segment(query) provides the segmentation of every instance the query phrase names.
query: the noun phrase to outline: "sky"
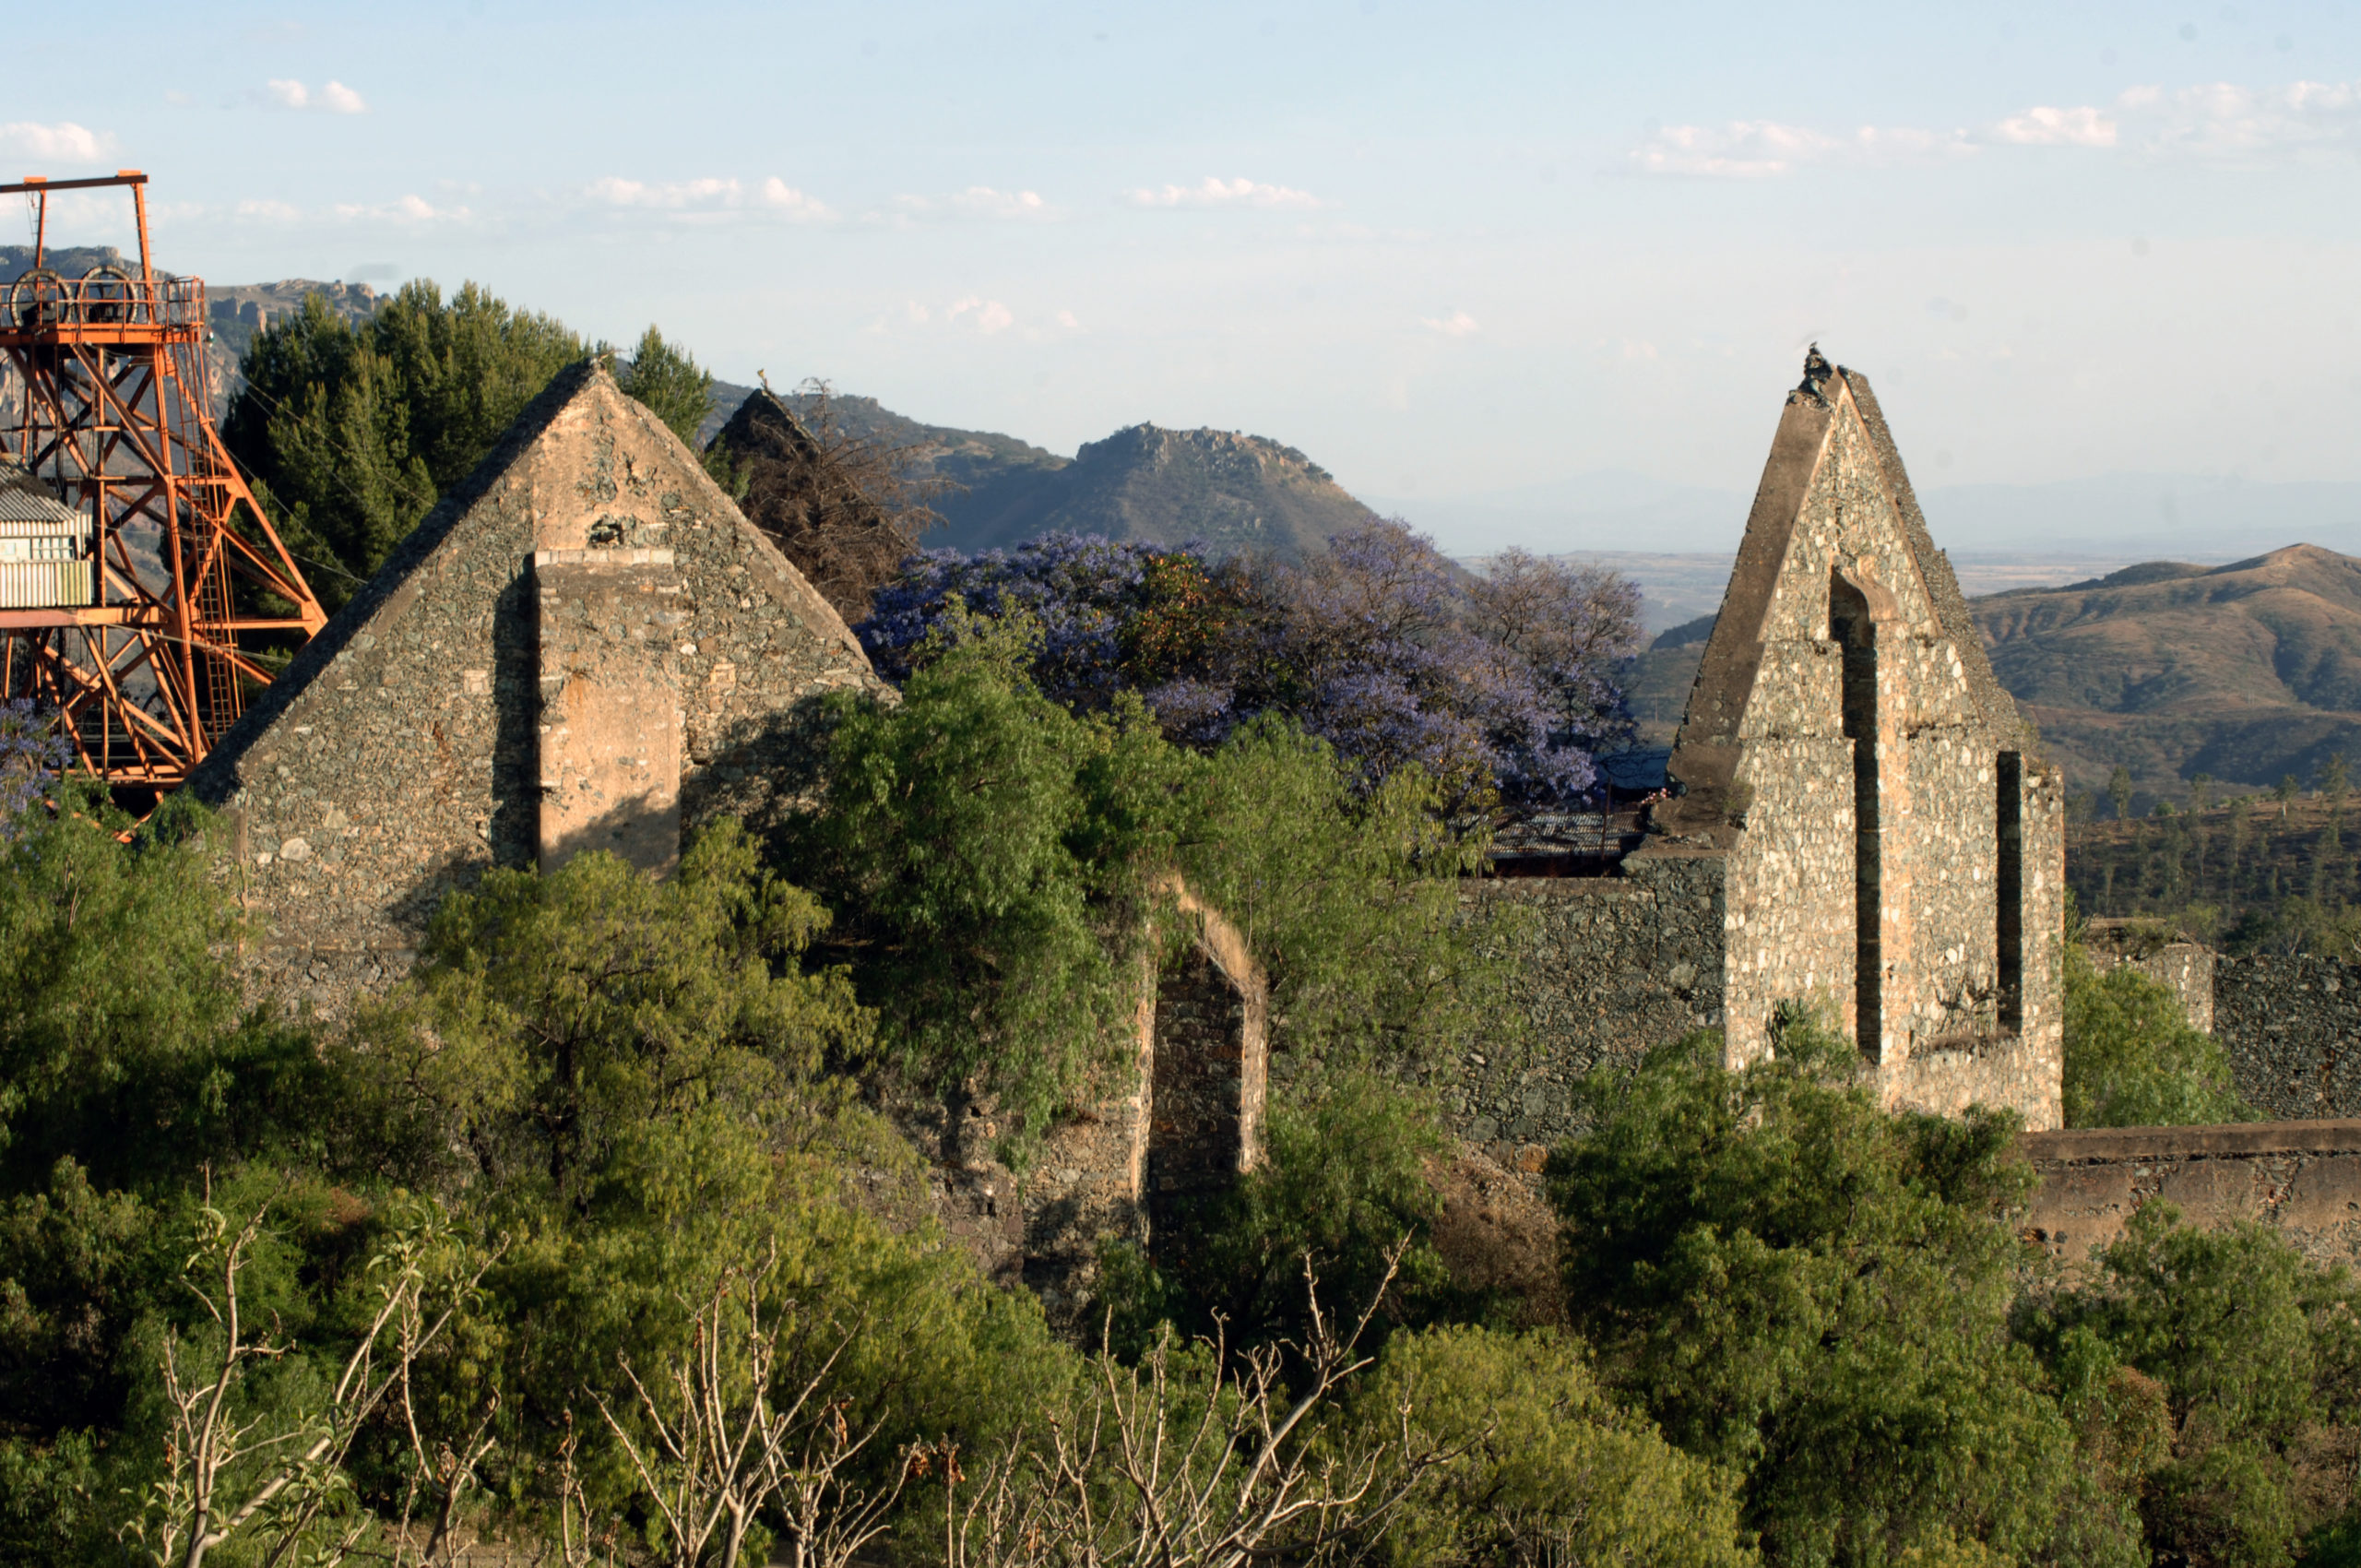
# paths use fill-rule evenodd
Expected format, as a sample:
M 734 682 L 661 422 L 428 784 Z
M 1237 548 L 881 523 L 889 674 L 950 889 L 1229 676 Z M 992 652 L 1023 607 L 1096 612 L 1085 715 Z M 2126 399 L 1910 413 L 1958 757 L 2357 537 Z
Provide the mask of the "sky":
M 0 174 L 149 173 L 157 265 L 228 284 L 298 277 L 483 285 L 587 333 L 627 343 L 652 321 L 730 381 L 824 379 L 929 422 L 1003 431 L 1062 452 L 1134 422 L 1244 430 L 1300 446 L 1357 492 L 1403 501 L 1546 493 L 1603 473 L 1750 492 L 1807 342 L 1870 374 L 1919 484 L 2044 484 L 2125 471 L 2287 481 L 2361 479 L 2361 4 L 1418 6 L 1393 0 L 1185 5 L 564 6 L 509 0 L 268 8 L 132 4 L 108 11 L 116 70 L 17 70 L 0 94 Z M 58 197 L 54 240 L 123 242 L 127 202 Z M 0 244 L 30 238 L 9 197 Z

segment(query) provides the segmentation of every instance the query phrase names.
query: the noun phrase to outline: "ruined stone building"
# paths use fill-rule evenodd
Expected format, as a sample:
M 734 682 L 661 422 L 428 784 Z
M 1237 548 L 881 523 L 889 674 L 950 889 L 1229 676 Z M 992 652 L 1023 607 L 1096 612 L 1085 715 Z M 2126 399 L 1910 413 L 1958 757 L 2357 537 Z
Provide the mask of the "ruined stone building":
M 548 867 L 595 845 L 658 873 L 677 858 L 682 826 L 729 813 L 760 825 L 810 764 L 797 733 L 799 705 L 820 692 L 881 685 L 844 623 L 707 478 L 694 453 L 592 362 L 562 373 L 466 482 L 445 500 L 208 757 L 189 786 L 231 823 L 238 887 L 270 938 L 254 946 L 266 976 L 334 1014 L 354 992 L 381 986 L 405 970 L 435 901 L 493 865 Z
M 246 950 L 260 980 L 332 1016 L 406 973 L 437 901 L 495 865 L 550 868 L 587 849 L 604 849 L 657 875 L 677 861 L 683 830 L 727 814 L 760 828 L 813 783 L 807 704 L 837 688 L 885 690 L 839 615 L 710 480 L 694 452 L 593 363 L 560 374 L 469 480 L 445 499 L 203 763 L 190 788 L 225 814 L 235 888 L 261 930 Z M 1255 1159 L 1266 1066 L 1267 986 L 1238 932 L 1176 884 L 1166 902 L 1186 930 L 1179 956 L 1143 975 L 1134 1067 L 1100 1104 L 1052 1134 L 1023 1192 L 989 1157 L 993 1130 L 982 1116 L 905 1124 L 932 1146 L 944 1215 L 991 1262 L 1044 1288 L 1086 1274 L 1100 1235 L 1145 1236 L 1170 1202 L 1219 1186 Z
M 1470 1061 L 1457 1108 L 1464 1134 L 1515 1155 L 1571 1129 L 1569 1088 L 1584 1072 L 1701 1028 L 1719 1027 L 1733 1066 L 1763 1053 L 1782 1005 L 1815 1005 L 1855 1038 L 1882 1103 L 1954 1113 L 1977 1101 L 2016 1109 L 2033 1129 L 2058 1126 L 2062 1040 L 2058 938 L 2063 897 L 2062 789 L 1991 670 L 1946 557 L 1933 545 L 1889 429 L 1865 378 L 1813 354 L 1804 384 L 1788 394 L 1728 587 L 1668 762 L 1670 788 L 1637 834 L 1580 876 L 1508 877 L 1470 885 L 1472 908 L 1512 899 L 1531 909 L 1520 993 L 1536 1027 L 1529 1049 Z

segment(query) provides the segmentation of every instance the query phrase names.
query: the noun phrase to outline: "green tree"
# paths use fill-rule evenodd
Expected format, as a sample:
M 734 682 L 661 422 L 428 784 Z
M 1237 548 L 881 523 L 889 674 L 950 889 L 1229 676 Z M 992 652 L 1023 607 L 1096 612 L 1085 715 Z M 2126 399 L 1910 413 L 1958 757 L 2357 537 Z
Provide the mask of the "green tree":
M 1399 1089 L 1369 1074 L 1354 1073 L 1322 1086 L 1291 1085 L 1267 1118 L 1263 1162 L 1227 1191 L 1182 1209 L 1157 1231 L 1154 1261 L 1128 1243 L 1109 1247 L 1102 1256 L 1102 1298 L 1115 1313 L 1115 1344 L 1131 1355 L 1155 1342 L 1159 1324 L 1169 1323 L 1187 1338 L 1223 1336 L 1233 1350 L 1305 1339 L 1309 1332 L 1304 1274 L 1308 1260 L 1329 1303 L 1368 1301 L 1382 1283 L 1393 1250 L 1407 1245 L 1372 1326 L 1378 1341 L 1400 1322 L 1421 1323 L 1470 1314 L 1483 1306 L 1455 1291 L 1429 1236 L 1442 1204 L 1426 1172 L 1450 1142 L 1429 1112 Z
M 1738 1568 L 1756 1560 L 1739 1519 L 1733 1476 L 1669 1445 L 1646 1421 L 1629 1414 L 1598 1381 L 1582 1344 L 1553 1329 L 1510 1335 L 1466 1325 L 1396 1335 L 1388 1343 L 1374 1375 L 1354 1399 L 1356 1423 L 1397 1442 L 1402 1410 L 1410 1411 L 1410 1448 L 1465 1452 L 1462 1461 L 1435 1471 L 1381 1542 L 1380 1560 L 1406 1568 L 1503 1563 L 1644 1563 L 1669 1568 Z
M 2288 814 L 2288 805 L 2297 794 L 2299 786 L 2294 774 L 2285 774 L 2272 791 L 2272 798 L 2280 803 L 2283 821 L 2286 820 Z
M 2332 802 L 2342 803 L 2349 790 L 2349 775 L 2344 756 L 2340 753 L 2332 754 L 2319 766 L 2317 772 L 2318 789 Z
M 258 333 L 240 365 L 244 383 L 223 423 L 223 442 L 305 563 L 326 569 L 311 584 L 331 611 L 345 602 L 450 489 L 470 474 L 516 417 L 563 367 L 584 357 L 588 346 L 552 317 L 516 310 L 470 282 L 446 303 L 431 281 L 415 280 L 388 298 L 372 319 L 355 327 L 310 297 L 301 312 Z
M 2133 782 L 2127 767 L 2119 764 L 2112 769 L 2105 790 L 2113 805 L 2116 820 L 2129 820 Z
M 2184 1226 L 2172 1204 L 2151 1203 L 2133 1214 L 2122 1237 L 2101 1254 L 2099 1278 L 2035 1314 L 2027 1331 L 2070 1384 L 2089 1378 L 2068 1366 L 2091 1340 L 2163 1389 L 2162 1451 L 2148 1460 L 2142 1510 L 2156 1561 L 2262 1565 L 2291 1563 L 2304 1534 L 2343 1515 L 2352 1500 L 2344 1488 L 2319 1484 L 2327 1454 L 2347 1450 L 2361 1421 L 2361 1319 L 2349 1278 L 2308 1261 L 2275 1232 L 2251 1222 L 2202 1229 Z
M 2192 777 L 2190 788 L 2191 811 L 2201 813 L 2211 809 L 2213 802 L 2213 789 L 2214 781 L 2210 774 L 2201 771 Z
M 2204 1124 L 2260 1119 L 2235 1087 L 2226 1055 L 2218 1040 L 2191 1027 L 2177 997 L 2168 987 L 2125 963 L 2101 972 L 2080 940 L 2068 940 L 2063 952 L 2064 1028 L 2063 1110 L 2068 1127 Z
M 1972 1108 L 1962 1119 L 1882 1113 L 1856 1078 L 1857 1057 L 1833 1028 L 1789 1017 L 1771 1055 L 1733 1074 L 1719 1065 L 1719 1039 L 1708 1033 L 1651 1053 L 1631 1075 L 1596 1075 L 1584 1087 L 1596 1130 L 1553 1152 L 1549 1194 L 1564 1222 L 1562 1253 L 1572 1313 L 1621 1387 L 1685 1451 L 1744 1473 L 1742 1519 L 1778 1562 L 1871 1563 L 1982 1543 L 2008 1561 L 2046 1552 L 2075 1518 L 2111 1518 L 2112 1562 L 2126 1562 L 2130 1527 L 2118 1500 L 2079 1496 L 2074 1434 L 2008 1324 L 2019 1248 L 2005 1215 L 2030 1190 L 2032 1172 L 2012 1155 L 2015 1117 Z
M 0 1190 L 25 1194 L 43 1187 L 58 1159 L 72 1157 L 109 1188 L 188 1175 L 202 1160 L 231 1158 L 283 1136 L 303 1137 L 303 1104 L 319 1087 L 308 1038 L 261 1010 L 249 1010 L 218 951 L 239 935 L 235 910 L 213 875 L 206 814 L 176 798 L 135 831 L 97 790 L 67 785 L 57 813 L 28 813 L 16 838 L 0 841 Z
M 1499 982 L 1500 964 L 1477 953 L 1457 916 L 1455 876 L 1466 854 L 1435 826 L 1432 790 L 1411 767 L 1364 801 L 1332 750 L 1278 719 L 1246 727 L 1210 759 L 1170 743 L 1134 695 L 1081 718 L 1043 695 L 1024 672 L 1038 630 L 1026 617 L 961 614 L 894 704 L 850 696 L 836 699 L 825 807 L 801 823 L 791 852 L 799 874 L 847 917 L 831 939 L 853 967 L 864 1002 L 879 1010 L 881 1041 L 904 1073 L 931 1090 L 997 1096 L 1012 1131 L 1011 1151 L 1086 1093 L 1120 1054 L 1162 879 L 1177 869 L 1240 928 L 1271 973 L 1280 1044 L 1309 1055 L 1424 1066 L 1475 1026 Z
M 683 350 L 667 341 L 653 324 L 641 336 L 628 362 L 619 367 L 618 383 L 624 391 L 650 409 L 694 452 L 699 448 L 698 433 L 710 409 L 714 376 Z

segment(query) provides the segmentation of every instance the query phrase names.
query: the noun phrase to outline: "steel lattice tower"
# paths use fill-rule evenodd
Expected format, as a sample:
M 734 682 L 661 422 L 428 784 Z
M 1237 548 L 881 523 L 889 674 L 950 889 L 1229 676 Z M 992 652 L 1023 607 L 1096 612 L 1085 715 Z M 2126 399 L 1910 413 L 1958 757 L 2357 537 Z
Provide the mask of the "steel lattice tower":
M 72 736 L 78 763 L 126 795 L 151 798 L 178 785 L 242 712 L 248 689 L 270 681 L 267 661 L 319 631 L 326 616 L 227 452 L 211 420 L 205 347 L 209 329 L 202 280 L 155 273 L 149 258 L 145 175 L 127 170 L 109 178 L 0 184 L 0 195 L 24 195 L 36 211 L 33 267 L 7 287 L 0 325 L 0 410 L 16 403 L 0 420 L 0 452 L 63 504 L 44 535 L 38 523 L 0 524 L 0 680 L 6 694 L 57 709 Z M 51 194 L 97 186 L 127 189 L 137 222 L 137 267 L 101 266 L 72 279 L 45 266 Z

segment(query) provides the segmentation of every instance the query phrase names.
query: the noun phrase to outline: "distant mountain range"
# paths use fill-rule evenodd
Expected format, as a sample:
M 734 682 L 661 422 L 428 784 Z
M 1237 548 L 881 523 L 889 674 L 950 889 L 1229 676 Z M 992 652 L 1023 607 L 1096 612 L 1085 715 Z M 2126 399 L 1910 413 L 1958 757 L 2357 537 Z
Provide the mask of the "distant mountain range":
M 914 474 L 947 481 L 931 504 L 945 520 L 923 542 L 968 551 L 1010 548 L 1052 529 L 1172 544 L 1196 540 L 1217 555 L 1258 549 L 1295 559 L 1322 550 L 1328 538 L 1376 516 L 1300 451 L 1264 437 L 1210 429 L 1173 430 L 1145 423 L 1121 429 L 1067 458 L 1007 435 L 924 424 L 885 409 L 872 398 L 837 394 L 827 399 L 831 417 L 848 433 L 911 448 Z M 717 386 L 715 412 L 724 419 L 750 389 Z M 784 399 L 802 416 L 814 414 L 816 398 L 801 393 Z
M 2155 799 L 2187 800 L 2189 781 L 2201 771 L 2227 785 L 2265 788 L 2289 774 L 2307 783 L 2331 754 L 2361 766 L 2361 560 L 2303 543 L 2220 566 L 2168 562 L 2140 563 L 2087 581 L 1987 594 L 1968 601 L 2000 681 L 2037 724 L 2047 754 L 2078 790 L 2098 790 L 2118 764 L 2130 772 L 2142 811 Z M 1637 661 L 1627 685 L 1646 740 L 1664 744 L 1679 720 L 1714 617 L 1709 614 L 1662 632 Z

